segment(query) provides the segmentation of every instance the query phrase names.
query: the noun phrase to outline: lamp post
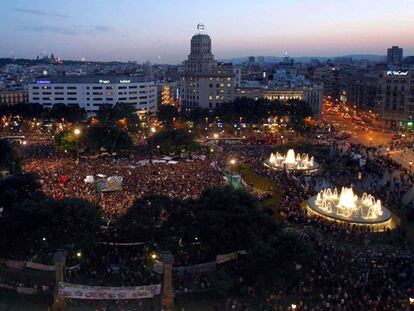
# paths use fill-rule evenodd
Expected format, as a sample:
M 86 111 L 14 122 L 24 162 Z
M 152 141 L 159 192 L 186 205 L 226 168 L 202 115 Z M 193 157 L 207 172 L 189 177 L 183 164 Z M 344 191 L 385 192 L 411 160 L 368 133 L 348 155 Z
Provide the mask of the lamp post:
M 232 185 L 233 181 L 233 167 L 236 165 L 237 161 L 237 160 L 233 158 L 229 160 L 230 166 L 230 175 L 231 173 L 230 177 L 231 179 L 230 181 Z
M 79 136 L 81 132 L 79 128 L 75 128 L 74 130 L 74 134 L 76 138 L 76 144 L 77 154 L 76 163 L 79 163 L 79 148 L 78 144 L 79 140 Z

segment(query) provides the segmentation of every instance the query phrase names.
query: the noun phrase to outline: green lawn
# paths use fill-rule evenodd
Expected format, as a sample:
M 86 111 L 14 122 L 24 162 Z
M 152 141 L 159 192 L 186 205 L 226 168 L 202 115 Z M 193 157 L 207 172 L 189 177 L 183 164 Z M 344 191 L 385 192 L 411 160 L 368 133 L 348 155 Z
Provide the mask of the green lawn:
M 269 200 L 265 201 L 262 205 L 263 208 L 275 208 L 279 203 L 283 194 L 283 192 L 279 190 L 276 184 L 271 180 L 265 177 L 259 175 L 253 172 L 250 165 L 246 164 L 240 164 L 239 171 L 243 179 L 247 184 L 252 186 L 255 189 L 264 192 L 272 192 L 272 196 Z
M 256 174 L 251 170 L 251 166 L 247 164 L 241 164 L 239 168 L 240 173 L 242 177 L 247 184 L 260 191 L 264 191 L 265 192 L 274 190 L 275 186 L 274 182 L 273 181 L 269 179 Z

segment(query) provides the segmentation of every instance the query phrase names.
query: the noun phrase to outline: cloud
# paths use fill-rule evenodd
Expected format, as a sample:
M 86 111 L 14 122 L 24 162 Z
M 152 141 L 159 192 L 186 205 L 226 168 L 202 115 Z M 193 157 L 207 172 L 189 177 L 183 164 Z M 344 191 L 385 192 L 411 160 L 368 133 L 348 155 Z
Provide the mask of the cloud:
M 62 18 L 70 18 L 70 16 L 64 14 L 60 14 L 54 13 L 38 10 L 32 9 L 14 8 L 10 9 L 16 12 L 34 15 L 41 16 L 51 17 Z
M 46 33 L 50 33 L 66 35 L 79 35 L 90 34 L 109 33 L 114 31 L 113 27 L 101 25 L 77 25 L 61 26 L 39 25 L 26 26 L 28 25 L 20 27 L 20 30 L 28 32 Z

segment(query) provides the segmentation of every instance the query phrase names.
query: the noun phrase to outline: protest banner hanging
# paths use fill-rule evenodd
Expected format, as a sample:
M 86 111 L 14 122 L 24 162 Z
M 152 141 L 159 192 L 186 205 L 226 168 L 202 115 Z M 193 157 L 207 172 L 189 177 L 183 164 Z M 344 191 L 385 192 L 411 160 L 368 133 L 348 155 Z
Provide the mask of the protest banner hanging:
M 154 285 L 131 287 L 107 287 L 89 286 L 69 283 L 61 282 L 60 281 L 58 293 L 60 297 L 74 299 L 108 300 L 136 299 L 151 298 L 155 296 L 160 294 L 161 290 L 161 284 Z

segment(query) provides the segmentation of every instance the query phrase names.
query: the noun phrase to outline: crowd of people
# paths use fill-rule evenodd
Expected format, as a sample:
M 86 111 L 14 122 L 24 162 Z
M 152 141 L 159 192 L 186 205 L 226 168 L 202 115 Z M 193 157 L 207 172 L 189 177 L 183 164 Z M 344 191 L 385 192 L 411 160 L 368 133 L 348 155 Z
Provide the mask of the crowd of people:
M 149 194 L 163 194 L 173 198 L 184 198 L 197 197 L 207 188 L 223 184 L 224 180 L 222 174 L 211 159 L 183 159 L 174 164 L 146 161 L 139 157 L 121 160 L 116 160 L 108 158 L 81 159 L 78 163 L 72 158 L 52 155 L 45 157 L 27 157 L 23 164 L 23 170 L 38 173 L 41 178 L 42 190 L 48 195 L 54 198 L 59 199 L 70 197 L 83 199 L 101 207 L 105 215 L 111 220 L 124 214 L 132 205 L 135 200 Z M 86 176 L 92 176 L 96 179 L 118 176 L 122 177 L 122 190 L 110 192 L 99 192 L 94 184 L 85 182 Z
M 220 147 L 221 152 L 209 155 L 204 159 L 182 159 L 175 164 L 142 162 L 148 159 L 135 153 L 128 159 L 119 160 L 107 158 L 81 159 L 77 164 L 73 158 L 54 155 L 49 146 L 31 147 L 23 163 L 24 170 L 39 173 L 43 191 L 56 199 L 75 197 L 87 200 L 100 207 L 108 219 L 114 219 L 126 213 L 135 200 L 147 194 L 164 194 L 172 198 L 186 198 L 199 196 L 205 188 L 224 184 L 223 171 L 229 167 L 229 159 L 236 158 L 239 163 L 249 164 L 255 173 L 271 180 L 282 195 L 274 211 L 282 220 L 282 225 L 295 227 L 313 246 L 316 259 L 310 267 L 302 267 L 302 279 L 296 286 L 287 288 L 282 284 L 277 288 L 272 289 L 266 299 L 258 299 L 251 288 L 251 284 L 242 284 L 239 294 L 249 297 L 245 301 L 229 298 L 224 305 L 215 305 L 214 310 L 252 310 L 251 306 L 259 306 L 261 311 L 284 310 L 293 303 L 296 310 L 402 310 L 407 306 L 409 297 L 414 295 L 414 279 L 413 254 L 405 250 L 404 239 L 398 240 L 387 231 L 380 233 L 371 232 L 369 228 L 328 222 L 316 216 L 310 216 L 301 206 L 302 202 L 316 193 L 322 182 L 340 187 L 353 185 L 372 194 L 394 209 L 406 210 L 412 208 L 411 201 L 403 204 L 402 199 L 412 188 L 414 180 L 413 175 L 386 155 L 376 153 L 374 149 L 356 145 L 345 145 L 332 151 L 332 155 L 340 161 L 348 161 L 349 169 L 345 171 L 333 170 L 312 178 L 301 177 L 285 171 L 272 171 L 262 165 L 273 149 L 265 142 L 248 141 L 242 144 Z M 113 246 L 97 244 L 93 249 L 87 251 L 94 256 L 85 256 L 79 270 L 69 270 L 66 276 L 68 281 L 89 285 L 124 286 L 161 283 L 160 276 L 152 271 L 147 249 L 143 246 Z M 214 286 L 212 276 L 205 274 L 194 277 L 176 277 L 175 284 L 176 292 L 185 292 L 208 289 Z M 97 191 L 95 185 L 85 182 L 86 175 L 99 179 L 98 175 L 123 177 L 122 190 L 103 193 Z M 355 160 L 355 154 L 360 155 L 367 162 L 362 166 Z M 378 241 L 393 241 L 392 246 Z M 181 264 L 189 264 L 191 260 L 182 260 Z
M 283 194 L 275 212 L 281 216 L 287 226 L 295 226 L 304 239 L 312 243 L 318 261 L 308 267 L 302 267 L 302 275 L 301 282 L 292 288 L 286 288 L 283 283 L 264 301 L 251 298 L 250 305 L 260 305 L 260 310 L 266 311 L 277 310 L 286 310 L 287 306 L 295 305 L 295 310 L 402 310 L 406 308 L 414 292 L 414 254 L 406 251 L 404 240 L 399 234 L 392 236 L 389 230 L 381 233 L 373 232 L 367 227 L 329 222 L 317 216 L 311 216 L 300 206 L 302 202 L 317 192 L 316 188 L 319 184 L 317 176 L 310 179 L 284 171 L 275 172 L 263 166 L 263 161 L 269 154 L 269 147 L 247 146 L 243 148 L 230 147 L 230 152 L 236 153 L 236 149 L 241 162 L 251 164 L 255 173 L 273 180 Z M 338 187 L 356 185 L 382 199 L 393 207 L 401 207 L 401 197 L 412 188 L 412 178 L 411 174 L 386 156 L 372 155 L 373 151 L 358 145 L 351 145 L 333 152 L 339 160 L 352 160 L 352 156 L 359 153 L 366 161 L 366 165 L 360 168 L 358 160 L 354 164 L 356 169 L 363 173 L 368 182 L 363 183 L 359 180 L 358 175 L 348 172 L 333 171 L 323 175 L 325 181 Z M 225 310 L 243 310 L 247 308 L 243 302 L 234 302 Z M 410 208 L 409 202 L 404 208 Z M 243 292 L 248 292 L 247 285 Z

